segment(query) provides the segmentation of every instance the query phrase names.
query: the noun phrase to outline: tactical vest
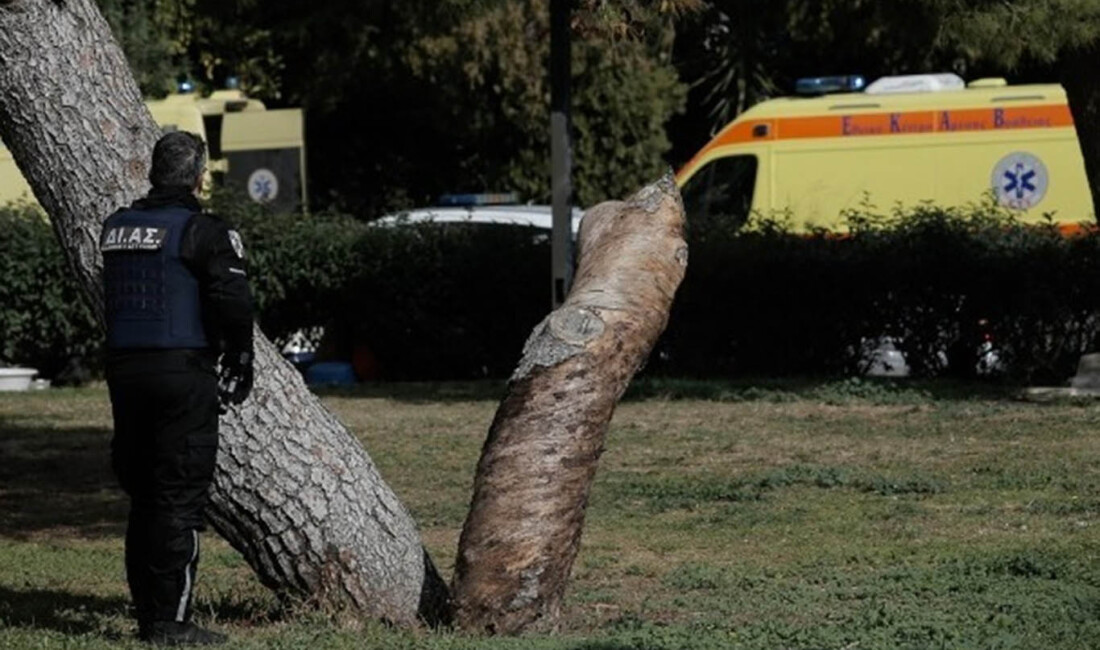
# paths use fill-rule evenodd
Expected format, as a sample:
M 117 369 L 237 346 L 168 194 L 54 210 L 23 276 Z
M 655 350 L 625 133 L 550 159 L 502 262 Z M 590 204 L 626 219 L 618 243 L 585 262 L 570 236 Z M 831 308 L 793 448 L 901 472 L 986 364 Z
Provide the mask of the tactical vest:
M 201 303 L 198 282 L 180 257 L 184 229 L 194 213 L 186 208 L 172 207 L 153 210 L 122 210 L 110 216 L 104 224 L 100 244 L 104 259 L 104 279 L 107 331 L 107 345 L 109 349 L 155 348 L 160 349 L 209 347 L 202 323 Z

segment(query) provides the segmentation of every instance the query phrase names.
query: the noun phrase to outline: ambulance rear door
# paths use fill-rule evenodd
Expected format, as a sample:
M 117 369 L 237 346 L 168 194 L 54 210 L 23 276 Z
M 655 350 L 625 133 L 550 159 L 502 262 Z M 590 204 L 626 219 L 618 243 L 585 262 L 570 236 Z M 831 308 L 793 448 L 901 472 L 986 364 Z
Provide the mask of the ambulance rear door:
M 278 212 L 291 212 L 303 209 L 307 204 L 303 115 L 301 109 L 273 109 L 261 111 L 227 112 L 224 116 L 221 131 L 221 152 L 227 164 L 225 172 L 226 186 L 241 189 L 255 202 L 264 204 Z

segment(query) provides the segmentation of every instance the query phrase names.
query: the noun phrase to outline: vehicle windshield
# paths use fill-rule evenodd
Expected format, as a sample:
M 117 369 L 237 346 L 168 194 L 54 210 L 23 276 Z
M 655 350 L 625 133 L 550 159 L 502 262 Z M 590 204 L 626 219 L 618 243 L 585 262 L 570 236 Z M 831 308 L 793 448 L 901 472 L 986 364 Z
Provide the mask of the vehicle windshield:
M 690 178 L 681 191 L 688 223 L 705 223 L 715 225 L 721 224 L 733 229 L 740 228 L 748 218 L 751 211 L 758 163 L 756 155 L 738 155 L 712 160 Z

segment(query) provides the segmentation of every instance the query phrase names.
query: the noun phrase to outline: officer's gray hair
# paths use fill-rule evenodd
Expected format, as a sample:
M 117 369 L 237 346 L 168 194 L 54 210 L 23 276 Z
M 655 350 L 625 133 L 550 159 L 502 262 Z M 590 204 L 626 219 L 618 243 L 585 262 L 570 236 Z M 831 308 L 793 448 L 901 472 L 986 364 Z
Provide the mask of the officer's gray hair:
M 184 131 L 173 131 L 162 136 L 154 146 L 149 178 L 154 188 L 182 188 L 191 189 L 196 186 L 206 162 L 206 149 L 204 141 L 198 135 Z

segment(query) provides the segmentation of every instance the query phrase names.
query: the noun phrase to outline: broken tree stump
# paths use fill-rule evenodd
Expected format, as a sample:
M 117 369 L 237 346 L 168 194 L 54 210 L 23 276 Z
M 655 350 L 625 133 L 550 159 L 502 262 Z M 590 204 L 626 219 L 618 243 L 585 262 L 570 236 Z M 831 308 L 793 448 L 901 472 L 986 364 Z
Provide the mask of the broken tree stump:
M 643 365 L 668 320 L 669 310 L 687 265 L 687 246 L 683 238 L 683 204 L 670 174 L 623 202 L 605 202 L 588 211 L 581 225 L 579 262 L 574 286 L 564 303 L 533 330 L 492 424 L 477 469 L 472 504 L 462 532 L 456 564 L 454 600 L 456 622 L 467 630 L 503 634 L 555 629 L 566 583 L 578 550 L 589 493 L 613 411 L 632 377 Z

